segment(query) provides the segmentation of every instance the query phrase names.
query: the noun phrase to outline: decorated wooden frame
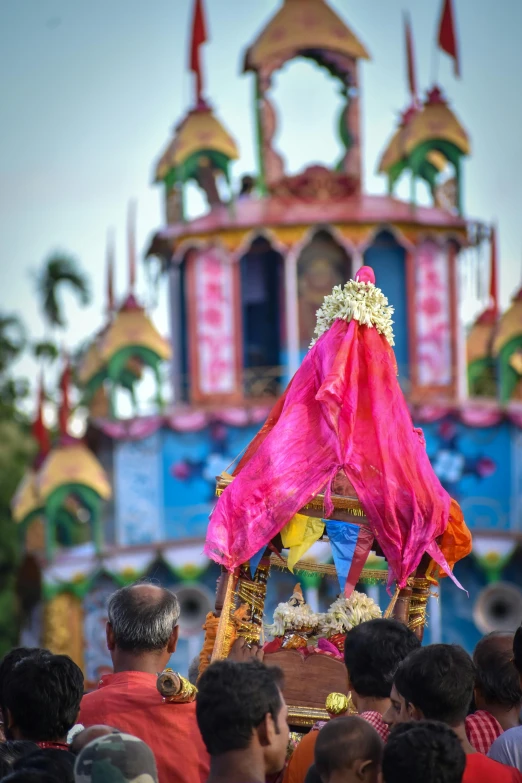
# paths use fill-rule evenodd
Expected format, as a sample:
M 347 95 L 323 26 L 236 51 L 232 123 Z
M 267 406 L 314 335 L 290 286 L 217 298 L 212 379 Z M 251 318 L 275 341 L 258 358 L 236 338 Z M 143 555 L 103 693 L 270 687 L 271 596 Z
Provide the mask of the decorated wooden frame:
M 230 573 L 223 569 L 217 585 L 215 616 L 218 620 L 211 661 L 227 658 L 234 640 L 244 638 L 247 644 L 261 644 L 263 637 L 263 614 L 269 576 L 272 568 L 287 568 L 287 560 L 282 554 L 282 539 L 278 535 L 269 545 L 252 575 L 249 561 Z M 289 708 L 289 723 L 296 728 L 310 727 L 318 720 L 328 720 L 330 715 L 325 706 L 327 698 L 332 692 L 346 693 L 346 668 L 341 660 L 321 655 L 315 655 L 304 658 L 296 649 L 282 649 L 276 652 L 265 654 L 265 664 L 279 666 L 285 674 L 284 695 Z M 434 585 L 425 578 L 430 558 L 425 557 L 405 588 L 396 593 L 385 613 L 407 625 L 421 640 L 424 630 L 428 600 Z M 332 500 L 334 507 L 332 518 L 340 522 L 353 523 L 369 530 L 368 522 L 360 503 L 342 477 L 333 488 Z M 295 572 L 305 572 L 326 576 L 336 576 L 335 565 L 301 560 L 294 567 Z M 386 583 L 389 575 L 386 570 L 364 568 L 358 582 Z M 321 518 L 324 514 L 324 494 L 319 494 L 302 510 L 306 515 Z M 217 480 L 216 495 L 220 495 L 233 480 L 232 476 L 223 473 Z M 344 486 L 345 494 L 338 494 L 340 481 Z M 324 534 L 320 540 L 328 542 L 328 537 Z

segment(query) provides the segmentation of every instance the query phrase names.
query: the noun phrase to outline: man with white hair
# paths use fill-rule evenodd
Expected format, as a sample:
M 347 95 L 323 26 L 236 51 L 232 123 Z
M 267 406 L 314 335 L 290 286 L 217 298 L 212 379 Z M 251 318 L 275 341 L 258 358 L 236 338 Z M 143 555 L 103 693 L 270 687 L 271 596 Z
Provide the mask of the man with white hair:
M 167 665 L 176 648 L 178 637 L 179 602 L 174 594 L 166 589 L 148 584 L 136 584 L 119 590 L 111 596 L 108 607 L 107 644 L 113 663 L 114 673 L 103 676 L 96 691 L 83 697 L 78 721 L 86 727 L 101 724 L 113 726 L 144 741 L 152 750 L 156 759 L 160 783 L 203 783 L 207 778 L 209 770 L 209 758 L 200 735 L 196 719 L 195 703 L 164 703 L 156 687 L 157 676 Z

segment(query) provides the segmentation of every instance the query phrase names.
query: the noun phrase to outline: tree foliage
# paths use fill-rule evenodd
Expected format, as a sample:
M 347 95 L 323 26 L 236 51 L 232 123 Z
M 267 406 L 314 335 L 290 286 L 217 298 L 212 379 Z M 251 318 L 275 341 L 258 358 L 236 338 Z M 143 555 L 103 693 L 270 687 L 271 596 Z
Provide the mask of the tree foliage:
M 0 313 L 0 513 L 0 656 L 17 643 L 18 634 L 18 616 L 15 586 L 16 572 L 20 552 L 18 531 L 11 515 L 10 504 L 17 487 L 20 482 L 35 449 L 30 432 L 30 423 L 22 411 L 21 405 L 29 393 L 29 382 L 13 375 L 12 366 L 21 353 L 25 345 L 25 331 L 19 319 L 13 316 Z
M 67 325 L 60 293 L 64 290 L 69 290 L 74 294 L 82 306 L 89 304 L 91 298 L 89 280 L 81 269 L 77 260 L 70 256 L 63 254 L 54 254 L 47 259 L 37 277 L 37 289 L 41 302 L 42 312 L 49 325 L 53 328 L 63 328 Z

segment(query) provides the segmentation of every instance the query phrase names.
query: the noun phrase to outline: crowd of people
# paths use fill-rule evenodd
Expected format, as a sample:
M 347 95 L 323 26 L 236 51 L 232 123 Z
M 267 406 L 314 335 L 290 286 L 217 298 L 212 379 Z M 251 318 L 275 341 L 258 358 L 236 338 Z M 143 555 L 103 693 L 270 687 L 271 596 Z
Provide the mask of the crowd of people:
M 522 783 L 522 627 L 514 634 L 492 634 L 480 640 L 472 659 L 459 645 L 437 644 L 422 647 L 414 633 L 394 619 L 375 619 L 349 630 L 344 649 L 348 686 L 358 715 L 341 716 L 313 727 L 290 755 L 288 718 L 282 670 L 264 663 L 261 649 L 236 643 L 228 660 L 211 663 L 198 680 L 196 701 L 169 704 L 157 690 L 157 677 L 175 651 L 178 635 L 179 603 L 172 592 L 146 583 L 120 589 L 109 599 L 107 641 L 114 672 L 102 678 L 96 691 L 85 694 L 82 671 L 69 657 L 34 648 L 14 648 L 0 661 L 0 706 L 3 736 L 0 746 L 0 780 L 9 783 L 261 783 L 489 783 Z

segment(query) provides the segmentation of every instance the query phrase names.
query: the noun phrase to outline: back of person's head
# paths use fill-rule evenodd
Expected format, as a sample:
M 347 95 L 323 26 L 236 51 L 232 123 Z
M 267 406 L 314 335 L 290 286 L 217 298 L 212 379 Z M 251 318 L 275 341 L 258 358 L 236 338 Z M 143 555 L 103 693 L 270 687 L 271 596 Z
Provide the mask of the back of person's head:
M 472 697 L 475 679 L 475 667 L 468 653 L 459 645 L 433 644 L 413 652 L 400 664 L 394 679 L 395 688 L 408 705 L 412 705 L 419 713 L 420 718 L 442 722 L 454 727 L 464 723 Z
M 513 641 L 513 662 L 521 678 L 522 676 L 522 624 L 515 633 Z
M 378 780 L 382 761 L 383 743 L 375 729 L 365 720 L 356 716 L 348 716 L 332 719 L 319 732 L 315 746 L 315 765 L 323 783 L 328 783 L 334 774 L 342 778 L 372 782 Z
M 75 777 L 75 783 L 109 783 L 109 781 L 139 781 L 139 783 L 158 783 L 158 776 L 156 764 L 153 752 L 145 742 L 131 735 L 117 732 L 94 740 L 84 747 L 77 758 L 74 769 Z M 181 747 L 178 752 L 183 753 Z
M 19 759 L 37 750 L 38 746 L 34 743 L 30 741 L 21 740 L 19 741 L 7 741 L 0 743 L 0 779 L 7 775 L 11 770 L 15 762 Z
M 120 733 L 118 729 L 102 724 L 97 724 L 80 730 L 74 737 L 71 743 L 70 748 L 71 753 L 77 756 L 85 746 L 94 740 L 107 735 Z
M 480 640 L 475 648 L 473 659 L 476 670 L 476 679 L 475 683 L 476 695 L 484 702 L 484 706 L 491 705 L 499 705 L 508 710 L 515 707 L 519 708 L 522 703 L 522 689 L 519 676 L 513 662 L 514 633 L 492 633 Z
M 353 690 L 360 696 L 379 698 L 389 697 L 395 673 L 400 662 L 411 652 L 419 648 L 420 642 L 413 632 L 400 622 L 390 619 L 373 619 L 354 627 L 346 635 L 344 651 L 344 658 Z
M 382 768 L 385 783 L 461 783 L 466 765 L 466 755 L 456 734 L 448 725 L 434 721 L 418 721 L 401 724 L 392 730 L 384 751 Z
M 210 755 L 217 756 L 233 751 L 249 749 L 256 735 L 266 750 L 268 768 L 267 774 L 278 772 L 284 764 L 288 740 L 287 710 L 281 692 L 283 677 L 281 670 L 275 667 L 268 667 L 256 659 L 241 664 L 225 660 L 216 662 L 208 667 L 199 680 L 196 701 L 196 712 L 198 724 L 203 740 Z
M 144 583 L 140 583 L 121 588 L 110 597 L 108 605 L 108 620 L 115 647 L 123 651 L 136 654 L 163 651 L 168 647 L 179 618 L 180 608 L 177 597 L 167 589 Z
M 28 657 L 46 655 L 51 655 L 49 650 L 42 648 L 18 647 L 14 648 L 4 655 L 0 662 L 0 709 L 4 703 L 3 694 L 4 686 L 11 673 L 14 666 L 23 659 Z
M 84 679 L 80 668 L 66 655 L 48 655 L 26 657 L 15 665 L 4 688 L 6 710 L 10 729 L 16 728 L 18 737 L 38 742 L 64 740 L 76 721 L 84 688 Z
M 36 771 L 45 776 L 45 774 L 57 777 L 63 783 L 75 783 L 74 778 L 74 769 L 75 757 L 70 752 L 61 749 L 47 748 L 42 749 L 38 749 L 32 753 L 19 758 L 13 765 L 13 771 Z

